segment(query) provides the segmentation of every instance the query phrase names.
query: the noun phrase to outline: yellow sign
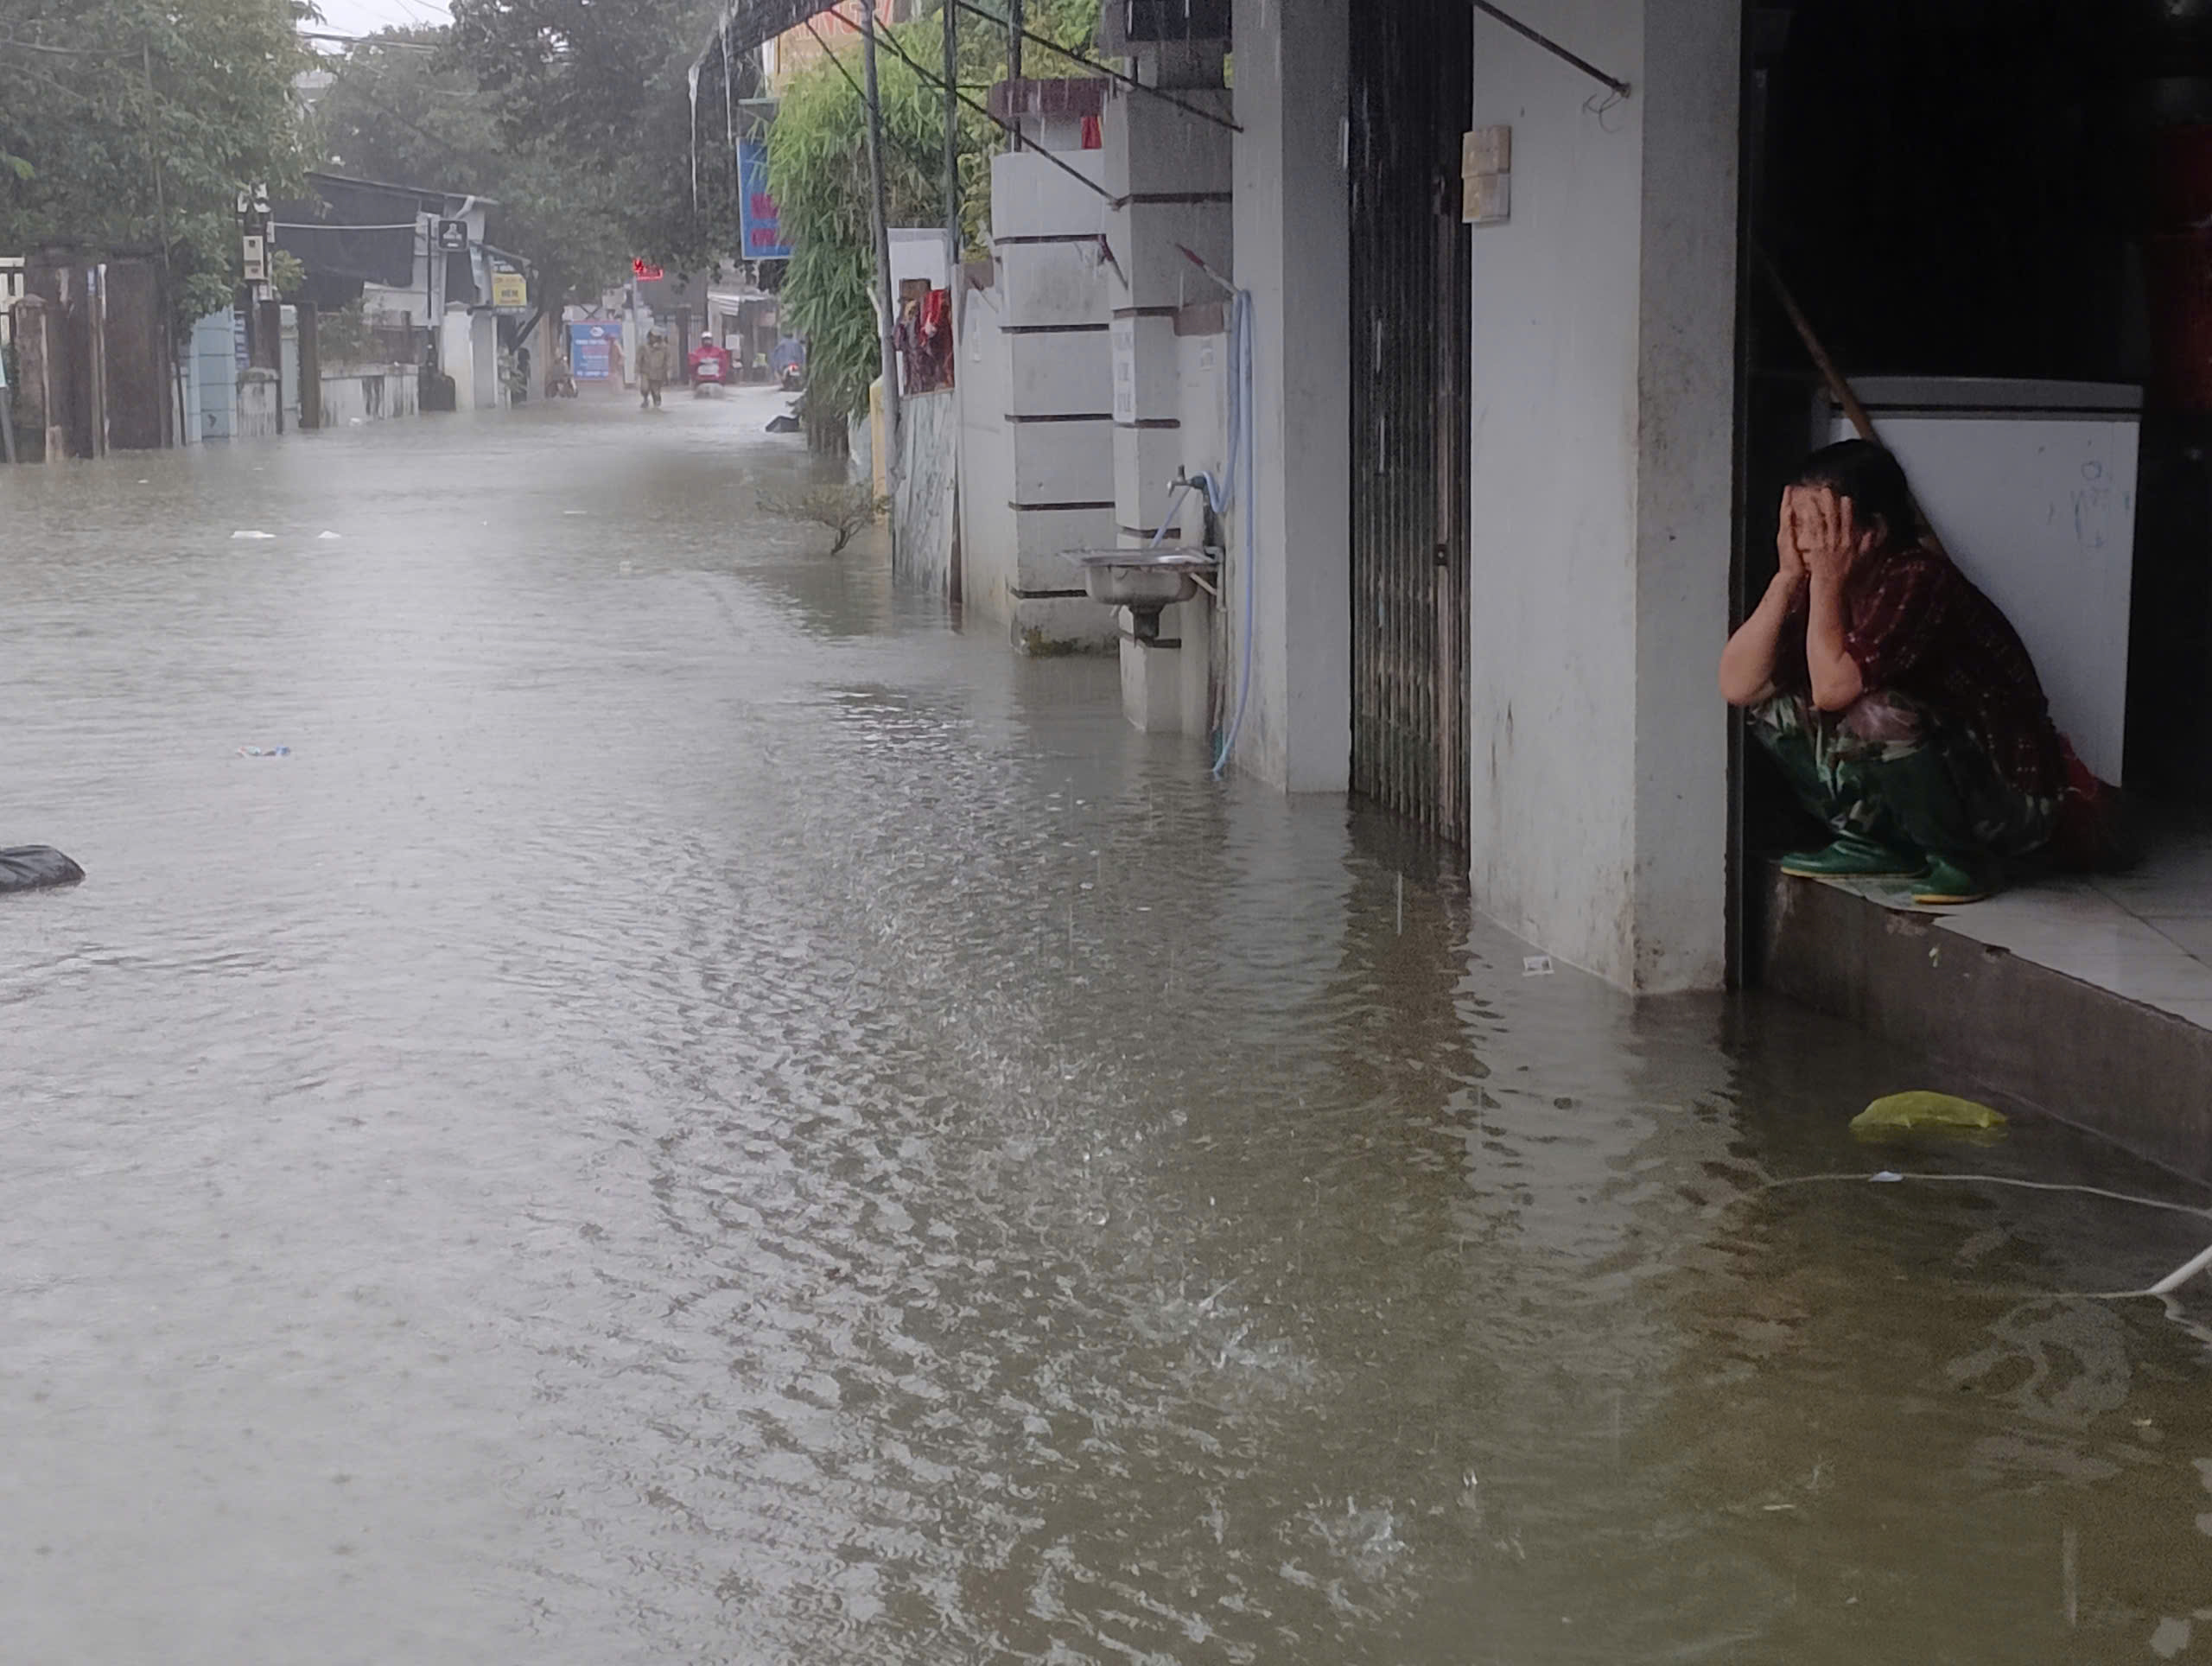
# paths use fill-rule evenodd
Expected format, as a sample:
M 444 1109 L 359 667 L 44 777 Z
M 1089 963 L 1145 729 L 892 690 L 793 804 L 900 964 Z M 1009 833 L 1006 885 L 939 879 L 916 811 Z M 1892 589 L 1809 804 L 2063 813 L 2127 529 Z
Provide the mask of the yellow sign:
M 527 305 L 527 289 L 525 277 L 518 273 L 495 271 L 491 275 L 492 304 L 496 308 L 521 308 Z

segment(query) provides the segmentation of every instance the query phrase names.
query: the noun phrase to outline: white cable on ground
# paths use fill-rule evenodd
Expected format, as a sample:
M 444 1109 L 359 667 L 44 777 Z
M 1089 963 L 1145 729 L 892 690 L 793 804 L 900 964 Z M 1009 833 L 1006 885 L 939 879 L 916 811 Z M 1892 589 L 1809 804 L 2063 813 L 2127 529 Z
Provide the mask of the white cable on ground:
M 2184 1283 L 2212 1265 L 2212 1246 L 2209 1246 L 2204 1251 L 2146 1290 L 2144 1294 L 2157 1296 L 2167 1295 Z
M 1894 1184 L 1907 1181 L 1992 1185 L 2027 1190 L 2077 1193 L 2132 1205 L 2189 1215 L 2212 1222 L 2212 1209 L 2140 1196 L 2082 1184 L 2044 1181 L 1986 1174 L 1918 1174 L 1884 1170 L 1875 1173 L 1828 1173 L 1783 1178 L 1763 1182 L 1760 1190 L 1823 1183 Z M 2089 1300 L 2125 1300 L 2151 1297 L 2164 1298 L 2212 1266 L 2212 1245 L 2205 1250 L 2152 1285 L 2139 1290 L 2087 1293 L 2056 1292 L 2050 1294 Z

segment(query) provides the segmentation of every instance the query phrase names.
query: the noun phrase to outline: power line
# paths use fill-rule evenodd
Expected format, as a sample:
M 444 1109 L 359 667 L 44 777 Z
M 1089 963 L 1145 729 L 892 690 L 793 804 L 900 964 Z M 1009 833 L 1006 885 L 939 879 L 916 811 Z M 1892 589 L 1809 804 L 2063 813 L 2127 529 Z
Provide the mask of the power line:
M 1026 40 L 1072 62 L 1084 66 L 1134 91 L 1150 96 L 1206 122 L 1240 134 L 1244 130 L 1238 123 L 1150 86 L 1094 58 L 1063 46 L 1019 24 L 1007 16 L 994 15 L 965 0 L 947 0 L 947 3 L 987 22 L 1015 31 Z
M 45 55 L 71 57 L 100 57 L 138 54 L 139 48 L 122 47 L 102 48 L 69 48 L 17 39 L 12 34 L 0 36 L 0 48 L 13 48 Z
M 812 18 L 809 17 L 802 20 L 804 26 L 822 49 L 823 54 L 865 105 L 868 96 L 836 53 L 815 27 Z
M 1112 195 L 1105 188 L 1061 160 L 1050 150 L 1039 147 L 1034 152 L 1094 194 L 1112 203 Z M 944 82 L 924 69 L 897 44 L 888 31 L 878 30 L 879 39 L 926 84 L 941 91 L 948 90 Z M 950 89 L 960 102 L 1008 134 L 1019 138 L 1019 130 L 1014 124 L 1001 118 L 955 88 Z
M 832 48 L 815 28 L 811 17 L 801 21 L 807 30 L 822 48 L 824 55 L 836 70 L 861 101 L 864 115 L 869 101 L 867 94 Z M 901 148 L 906 151 L 909 162 L 918 167 L 923 165 L 912 149 L 905 136 L 899 137 Z M 841 22 L 848 21 L 833 10 L 830 15 L 838 16 Z
M 366 46 L 394 50 L 410 51 L 431 54 L 438 54 L 442 49 L 435 43 L 413 41 L 388 35 L 365 36 L 305 29 L 297 31 L 300 39 L 356 46 Z

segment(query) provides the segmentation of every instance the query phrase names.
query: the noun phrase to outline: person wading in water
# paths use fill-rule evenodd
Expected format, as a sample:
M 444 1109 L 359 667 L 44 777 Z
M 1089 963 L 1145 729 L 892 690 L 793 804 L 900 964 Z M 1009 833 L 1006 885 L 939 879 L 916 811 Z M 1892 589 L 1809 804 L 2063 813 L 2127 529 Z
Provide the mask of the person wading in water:
M 662 389 L 671 372 L 670 351 L 666 338 L 658 328 L 649 331 L 647 341 L 639 354 L 638 372 L 642 409 L 658 406 L 662 404 Z

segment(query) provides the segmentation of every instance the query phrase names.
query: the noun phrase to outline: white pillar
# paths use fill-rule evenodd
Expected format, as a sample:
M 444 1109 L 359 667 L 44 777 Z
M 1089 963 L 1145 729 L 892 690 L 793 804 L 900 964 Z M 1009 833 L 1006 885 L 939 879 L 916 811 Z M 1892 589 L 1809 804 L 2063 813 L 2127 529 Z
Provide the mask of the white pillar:
M 1472 882 L 1477 906 L 1558 957 L 1640 992 L 1719 987 L 1726 971 L 1726 718 L 1713 686 L 1727 621 L 1732 497 L 1740 0 L 1523 0 L 1527 22 L 1634 87 L 1613 107 L 1584 74 L 1489 19 L 1477 17 L 1476 121 L 1513 126 L 1511 220 L 1473 231 L 1471 730 Z
M 1121 548 L 1203 547 L 1205 514 L 1201 499 L 1177 489 L 1179 474 L 1225 469 L 1225 435 L 1185 428 L 1186 386 L 1179 314 L 1192 301 L 1211 307 L 1226 299 L 1216 283 L 1186 258 L 1185 249 L 1218 274 L 1232 271 L 1232 132 L 1192 112 L 1230 118 L 1233 96 L 1223 87 L 1178 86 L 1176 104 L 1118 89 L 1104 100 L 1103 180 L 1116 204 L 1106 238 L 1116 260 L 1106 280 L 1112 308 L 1116 523 Z M 1208 617 L 1202 607 L 1177 608 L 1166 616 L 1160 635 L 1143 642 L 1125 633 L 1120 644 L 1125 715 L 1146 732 L 1207 733 L 1206 682 L 1184 665 L 1185 656 L 1202 662 L 1211 649 L 1210 631 L 1185 632 Z M 1211 380 L 1225 384 L 1230 367 L 1217 349 Z M 1190 688 L 1199 691 L 1195 709 L 1185 710 L 1184 696 Z
M 476 364 L 470 315 L 465 305 L 456 302 L 450 306 L 441 320 L 439 365 L 443 372 L 453 379 L 454 389 L 454 410 L 466 411 L 475 408 Z
M 499 373 L 497 315 L 488 310 L 470 314 L 470 345 L 473 365 L 474 406 L 477 409 L 495 409 L 505 402 L 506 393 Z
M 1235 763 L 1288 792 L 1344 792 L 1349 785 L 1351 750 L 1349 330 L 1350 285 L 1348 199 L 1341 153 L 1352 8 L 1349 0 L 1234 0 L 1236 137 L 1234 224 L 1237 283 L 1254 296 L 1257 410 L 1257 612 L 1253 685 Z M 1242 506 L 1228 529 L 1232 573 L 1243 562 Z M 1242 633 L 1242 604 L 1231 595 L 1232 631 Z M 1242 651 L 1229 662 L 1233 696 Z

